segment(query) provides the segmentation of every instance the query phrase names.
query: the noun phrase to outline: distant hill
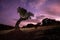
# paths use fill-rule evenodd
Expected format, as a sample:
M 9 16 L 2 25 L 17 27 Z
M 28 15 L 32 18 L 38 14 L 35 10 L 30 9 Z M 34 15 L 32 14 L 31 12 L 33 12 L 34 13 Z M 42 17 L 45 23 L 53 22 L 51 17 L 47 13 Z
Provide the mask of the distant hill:
M 38 26 L 42 26 L 40 24 L 42 23 L 37 23 L 36 25 L 32 24 L 28 24 L 25 26 L 22 27 L 25 28 L 29 28 L 33 27 L 37 28 Z
M 36 25 L 32 24 L 28 24 L 25 26 L 22 27 L 25 28 L 30 28 Z
M 13 29 L 15 27 L 11 26 L 2 24 L 0 24 L 0 30 L 4 30 Z

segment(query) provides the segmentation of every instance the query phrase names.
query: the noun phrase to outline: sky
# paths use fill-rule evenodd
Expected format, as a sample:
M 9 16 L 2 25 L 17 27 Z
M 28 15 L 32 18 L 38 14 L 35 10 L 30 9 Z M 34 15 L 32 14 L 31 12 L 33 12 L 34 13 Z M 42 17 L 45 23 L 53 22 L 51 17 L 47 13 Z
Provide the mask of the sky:
M 18 6 L 19 7 L 21 7 L 25 8 L 28 12 L 32 12 L 34 15 L 35 16 L 31 18 L 33 19 L 29 19 L 21 22 L 20 26 L 27 25 L 28 23 L 32 23 L 35 24 L 39 22 L 41 22 L 42 19 L 47 18 L 54 19 L 60 21 L 60 0 L 0 0 L 0 24 L 4 24 L 14 26 L 17 21 L 20 17 L 20 16 L 17 11 Z

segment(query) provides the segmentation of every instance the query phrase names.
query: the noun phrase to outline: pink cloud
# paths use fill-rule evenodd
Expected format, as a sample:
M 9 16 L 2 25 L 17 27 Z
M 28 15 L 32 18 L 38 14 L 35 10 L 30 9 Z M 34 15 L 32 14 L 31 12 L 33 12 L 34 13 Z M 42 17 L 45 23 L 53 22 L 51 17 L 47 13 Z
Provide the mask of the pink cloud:
M 56 14 L 60 14 L 60 4 L 54 4 L 50 6 L 50 8 L 52 11 L 58 13 Z
M 60 4 L 54 3 L 52 4 L 51 4 L 46 7 L 42 8 L 43 10 L 41 11 L 45 12 L 45 14 L 53 15 L 56 16 L 60 16 Z

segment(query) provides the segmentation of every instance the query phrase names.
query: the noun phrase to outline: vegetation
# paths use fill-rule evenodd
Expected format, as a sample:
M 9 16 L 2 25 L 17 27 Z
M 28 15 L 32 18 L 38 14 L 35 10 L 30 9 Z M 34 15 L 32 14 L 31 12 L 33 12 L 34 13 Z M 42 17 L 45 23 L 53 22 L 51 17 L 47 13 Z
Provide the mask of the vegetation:
M 2 24 L 0 24 L 0 30 L 7 30 L 15 28 L 12 26 Z
M 54 29 L 42 30 L 38 30 L 38 29 L 33 31 L 27 32 L 21 31 L 17 31 L 15 30 L 3 35 L 0 35 L 0 40 L 60 40 L 60 27 L 56 26 L 58 27 L 52 28 Z
M 34 16 L 35 15 L 30 12 L 27 12 L 27 10 L 23 8 L 19 7 L 18 6 L 17 10 L 20 15 L 20 19 L 16 22 L 15 27 L 17 29 L 19 29 L 19 23 L 20 25 L 21 21 L 26 20 L 30 18 L 31 20 L 31 16 Z
M 43 26 L 50 25 L 60 25 L 60 21 L 57 21 L 53 19 L 46 18 L 42 20 L 42 24 Z

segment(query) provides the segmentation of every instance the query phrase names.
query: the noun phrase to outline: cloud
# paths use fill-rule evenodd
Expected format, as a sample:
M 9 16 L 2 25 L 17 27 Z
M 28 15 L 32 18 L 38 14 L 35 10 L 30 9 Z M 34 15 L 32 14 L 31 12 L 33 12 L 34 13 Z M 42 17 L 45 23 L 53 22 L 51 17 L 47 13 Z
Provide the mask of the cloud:
M 44 14 L 47 14 L 55 16 L 60 16 L 60 4 L 58 2 L 54 2 L 51 4 L 49 4 L 42 8 L 42 11 L 46 13 Z
M 45 15 L 39 15 L 41 16 L 36 16 L 37 19 L 41 19 L 45 17 Z
M 43 5 L 44 4 L 46 0 L 36 0 L 38 1 L 29 2 L 29 6 L 32 8 L 39 9 L 41 5 Z
M 60 0 L 47 0 L 46 3 L 47 5 L 55 3 L 58 3 L 59 5 L 60 1 Z
M 17 8 L 19 6 L 22 7 L 35 14 L 34 15 L 37 15 L 34 17 L 35 19 L 32 19 L 32 20 L 27 20 L 26 22 L 35 22 L 35 23 L 38 22 L 40 19 L 45 18 L 45 17 L 54 18 L 59 20 L 60 17 L 60 0 L 0 0 L 0 18 L 2 19 L 0 21 L 1 23 L 6 23 L 4 20 L 8 21 L 7 24 L 11 24 L 14 25 L 18 18 L 19 19 L 19 15 L 17 14 Z M 16 21 L 13 20 L 16 20 Z M 43 14 L 41 15 L 41 14 Z M 37 16 L 37 17 L 36 16 Z M 36 17 L 36 18 L 35 17 Z M 37 19 L 36 19 L 37 18 Z M 39 19 L 39 20 L 38 19 Z M 3 21 L 4 21 L 4 22 Z M 10 22 L 10 23 L 9 23 Z M 12 22 L 13 22 L 13 23 Z

